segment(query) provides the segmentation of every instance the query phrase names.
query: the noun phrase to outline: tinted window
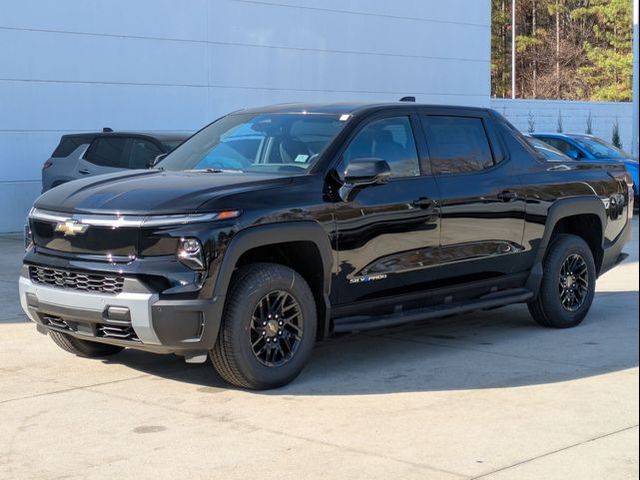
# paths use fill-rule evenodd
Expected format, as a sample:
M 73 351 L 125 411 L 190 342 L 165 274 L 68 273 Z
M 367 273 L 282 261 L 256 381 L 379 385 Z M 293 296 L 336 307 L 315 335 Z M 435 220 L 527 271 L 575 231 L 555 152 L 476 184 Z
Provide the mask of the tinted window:
M 537 138 L 530 137 L 526 137 L 527 141 L 535 148 L 537 152 L 541 154 L 546 160 L 557 161 L 567 161 L 572 160 L 560 151 L 546 142 L 541 140 Z
M 88 137 L 78 136 L 79 137 L 71 136 L 63 136 L 59 144 L 51 156 L 55 158 L 63 157 L 67 157 L 76 150 L 79 146 L 84 145 L 91 143 L 92 138 Z
M 575 147 L 568 142 L 564 140 L 556 138 L 548 137 L 542 137 L 542 140 L 546 143 L 554 147 L 562 152 L 566 154 L 567 152 L 572 151 L 576 152 L 577 151 L 576 147 Z
M 167 153 L 172 151 L 173 150 L 183 142 L 179 140 L 177 141 L 166 141 L 162 142 L 163 145 Z
M 134 169 L 146 169 L 155 158 L 163 152 L 153 143 L 147 140 L 135 138 L 133 138 L 131 142 L 131 146 L 129 154 L 129 158 L 127 164 L 127 168 Z
M 479 171 L 493 166 L 494 164 L 491 151 L 482 120 L 478 118 L 437 116 L 426 116 L 425 121 L 425 133 L 427 140 L 433 174 L 445 174 L 471 172 Z
M 408 117 L 396 117 L 373 121 L 363 128 L 352 141 L 343 155 L 343 169 L 347 166 L 350 161 L 360 158 L 379 158 L 384 160 L 389 164 L 392 177 L 407 177 L 420 175 L 419 162 L 411 125 Z
M 127 162 L 124 161 L 125 150 L 129 139 L 121 137 L 99 137 L 94 140 L 85 154 L 85 159 L 90 162 L 96 165 L 109 167 L 122 168 L 128 168 Z

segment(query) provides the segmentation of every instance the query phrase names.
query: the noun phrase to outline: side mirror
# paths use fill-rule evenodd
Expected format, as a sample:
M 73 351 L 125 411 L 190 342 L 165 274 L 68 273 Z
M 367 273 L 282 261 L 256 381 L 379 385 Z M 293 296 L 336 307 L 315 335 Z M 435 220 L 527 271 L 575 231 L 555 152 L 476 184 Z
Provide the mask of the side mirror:
M 152 168 L 156 165 L 163 159 L 167 156 L 167 153 L 163 153 L 163 154 L 158 155 L 152 160 L 148 163 L 147 168 Z
M 575 150 L 570 150 L 566 152 L 567 156 L 574 160 L 578 160 L 583 157 L 582 156 L 579 151 Z
M 343 185 L 340 189 L 340 196 L 345 201 L 349 201 L 352 192 L 356 189 L 370 185 L 382 184 L 386 182 L 391 174 L 391 170 L 389 165 L 386 161 L 379 158 L 359 158 L 350 161 L 343 174 Z

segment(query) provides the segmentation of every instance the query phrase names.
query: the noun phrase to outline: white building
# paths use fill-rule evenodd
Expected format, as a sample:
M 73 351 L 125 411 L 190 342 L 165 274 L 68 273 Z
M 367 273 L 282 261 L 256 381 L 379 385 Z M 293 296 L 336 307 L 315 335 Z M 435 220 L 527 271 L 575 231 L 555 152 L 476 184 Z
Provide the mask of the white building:
M 100 130 L 104 125 L 116 129 L 193 131 L 228 111 L 246 106 L 295 101 L 396 100 L 403 95 L 414 95 L 424 102 L 483 105 L 489 104 L 490 32 L 490 0 L 321 0 L 150 0 L 94 2 L 83 0 L 23 0 L 4 3 L 0 15 L 0 231 L 21 231 L 29 207 L 40 192 L 40 169 L 63 133 Z

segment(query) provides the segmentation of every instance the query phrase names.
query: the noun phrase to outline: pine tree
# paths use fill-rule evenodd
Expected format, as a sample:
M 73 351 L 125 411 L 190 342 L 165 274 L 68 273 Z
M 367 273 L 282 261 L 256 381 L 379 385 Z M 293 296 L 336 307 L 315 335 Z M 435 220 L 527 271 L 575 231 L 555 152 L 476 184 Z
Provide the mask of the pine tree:
M 616 120 L 613 126 L 612 131 L 612 138 L 611 142 L 614 146 L 618 148 L 622 148 L 622 144 L 620 136 L 619 125 L 618 118 L 616 118 Z
M 563 131 L 563 119 L 561 111 L 559 110 L 558 114 L 557 123 L 557 127 L 556 129 L 557 133 L 562 133 Z
M 530 133 L 530 134 L 535 132 L 535 118 L 532 112 L 530 111 L 529 110 L 528 117 L 528 133 Z
M 516 11 L 517 35 L 516 41 L 518 98 L 560 98 L 572 100 L 594 100 L 627 101 L 631 99 L 632 53 L 632 6 L 630 0 L 516 0 Z M 491 69 L 492 94 L 498 97 L 509 97 L 511 93 L 510 79 L 511 65 L 511 0 L 492 0 L 492 46 Z
M 586 120 L 586 126 L 585 133 L 591 135 L 593 134 L 592 125 L 592 114 L 590 109 L 587 117 Z

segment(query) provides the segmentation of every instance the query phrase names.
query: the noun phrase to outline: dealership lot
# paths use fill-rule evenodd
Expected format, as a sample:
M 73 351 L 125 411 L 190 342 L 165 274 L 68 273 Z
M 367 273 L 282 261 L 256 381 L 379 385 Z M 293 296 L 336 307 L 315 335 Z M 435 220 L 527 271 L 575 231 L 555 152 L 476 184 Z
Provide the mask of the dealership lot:
M 0 238 L 0 478 L 125 478 L 251 478 L 424 478 L 550 479 L 555 478 L 638 478 L 638 220 L 634 220 L 634 237 L 625 250 L 631 255 L 622 265 L 599 279 L 597 297 L 587 320 L 577 329 L 556 331 L 535 326 L 523 305 L 368 333 L 342 336 L 318 345 L 308 369 L 292 384 L 277 391 L 254 393 L 230 389 L 217 378 L 211 365 L 187 365 L 178 357 L 126 351 L 105 361 L 76 358 L 62 351 L 27 322 L 20 309 L 16 287 L 23 241 L 15 235 Z

